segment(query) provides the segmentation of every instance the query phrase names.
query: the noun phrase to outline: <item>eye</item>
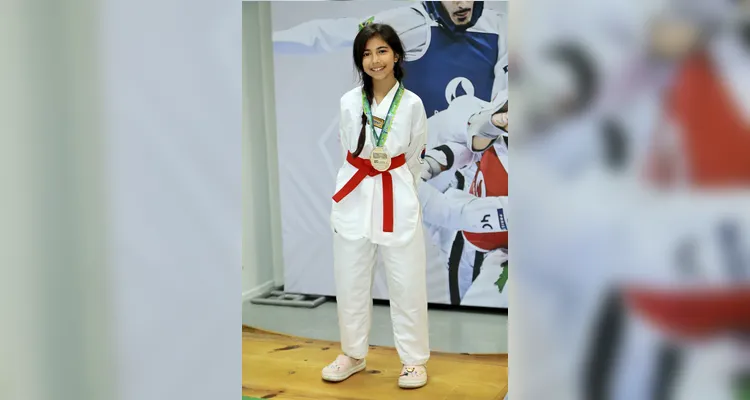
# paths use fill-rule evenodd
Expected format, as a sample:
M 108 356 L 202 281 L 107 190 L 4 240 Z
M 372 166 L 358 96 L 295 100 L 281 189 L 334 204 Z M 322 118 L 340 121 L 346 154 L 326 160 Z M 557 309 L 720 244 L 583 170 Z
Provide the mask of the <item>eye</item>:
M 381 54 L 384 54 L 388 52 L 386 51 L 388 50 L 382 49 L 378 52 Z

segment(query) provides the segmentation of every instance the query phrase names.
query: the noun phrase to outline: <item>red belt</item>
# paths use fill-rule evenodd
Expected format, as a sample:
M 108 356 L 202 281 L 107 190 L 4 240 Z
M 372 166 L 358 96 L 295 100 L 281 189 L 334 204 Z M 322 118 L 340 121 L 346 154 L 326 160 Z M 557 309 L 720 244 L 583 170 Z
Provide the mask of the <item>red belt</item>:
M 383 232 L 393 232 L 393 183 L 392 176 L 389 171 L 400 167 L 404 165 L 406 161 L 404 154 L 394 157 L 388 170 L 381 172 L 373 168 L 369 159 L 359 158 L 354 158 L 352 154 L 348 152 L 346 160 L 353 166 L 357 168 L 357 171 L 353 177 L 333 196 L 333 200 L 337 203 L 343 199 L 350 193 L 368 176 L 373 177 L 378 175 L 382 175 L 383 189 Z

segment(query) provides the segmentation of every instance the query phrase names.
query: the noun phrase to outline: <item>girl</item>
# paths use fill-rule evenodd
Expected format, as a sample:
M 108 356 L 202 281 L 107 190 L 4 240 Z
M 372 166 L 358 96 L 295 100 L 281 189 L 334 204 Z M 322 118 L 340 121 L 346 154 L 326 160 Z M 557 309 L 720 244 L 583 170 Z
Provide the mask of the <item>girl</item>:
M 353 42 L 353 57 L 363 85 L 344 94 L 341 99 L 340 140 L 346 160 L 338 173 L 331 219 L 334 234 L 334 271 L 337 290 L 338 314 L 343 354 L 321 372 L 324 380 L 339 382 L 365 369 L 372 307 L 371 293 L 373 270 L 378 249 L 386 269 L 395 342 L 403 367 L 399 380 L 401 388 L 417 388 L 425 385 L 427 381 L 425 365 L 429 357 L 426 281 L 426 253 L 422 227 L 421 209 L 417 195 L 417 183 L 421 181 L 422 154 L 426 144 L 426 113 L 421 99 L 402 85 L 404 48 L 394 29 L 386 24 L 371 24 L 363 26 Z

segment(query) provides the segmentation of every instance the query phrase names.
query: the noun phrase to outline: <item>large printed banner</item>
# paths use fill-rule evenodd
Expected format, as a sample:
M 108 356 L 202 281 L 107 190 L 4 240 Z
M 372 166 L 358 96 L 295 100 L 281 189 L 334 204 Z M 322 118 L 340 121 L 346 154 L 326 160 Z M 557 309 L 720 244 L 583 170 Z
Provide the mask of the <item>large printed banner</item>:
M 272 6 L 276 103 L 286 292 L 335 296 L 330 214 L 336 174 L 342 163 L 338 138 L 339 98 L 360 83 L 352 62 L 351 47 L 360 23 L 373 17 L 375 22 L 388 23 L 398 31 L 407 52 L 404 85 L 422 99 L 429 118 L 428 149 L 468 145 L 467 123 L 470 116 L 507 94 L 507 2 L 336 1 L 332 2 L 274 2 Z M 470 157 L 454 161 L 453 167 L 428 181 L 432 211 L 424 215 L 428 260 L 428 298 L 431 303 L 507 308 L 507 228 L 503 209 L 477 210 L 476 198 L 507 194 L 507 142 L 500 140 L 483 153 L 468 152 Z M 388 299 L 385 271 L 379 263 L 375 270 L 373 298 Z M 465 221 L 478 215 L 478 226 L 489 226 L 490 221 L 496 221 L 493 233 L 461 231 Z M 420 198 L 424 205 L 428 199 L 421 189 Z

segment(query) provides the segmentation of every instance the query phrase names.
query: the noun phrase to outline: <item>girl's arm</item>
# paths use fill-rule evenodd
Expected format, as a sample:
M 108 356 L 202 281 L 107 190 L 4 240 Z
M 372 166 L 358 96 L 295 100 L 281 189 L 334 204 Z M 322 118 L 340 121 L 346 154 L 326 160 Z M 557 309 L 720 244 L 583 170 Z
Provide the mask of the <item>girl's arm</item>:
M 346 134 L 346 130 L 348 125 L 347 116 L 348 114 L 345 106 L 345 102 L 343 96 L 340 101 L 340 106 L 339 129 L 339 135 L 338 137 L 341 148 L 342 160 L 346 160 L 347 155 L 348 151 L 348 139 Z
M 417 97 L 418 101 L 413 104 L 412 111 L 412 119 L 410 140 L 410 144 L 406 154 L 407 165 L 413 175 L 416 187 L 421 181 L 421 175 L 424 161 L 423 157 L 426 150 L 427 136 L 427 116 L 422 101 Z

